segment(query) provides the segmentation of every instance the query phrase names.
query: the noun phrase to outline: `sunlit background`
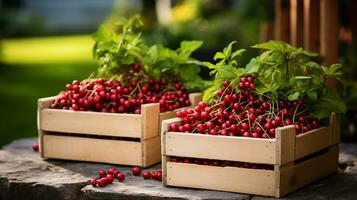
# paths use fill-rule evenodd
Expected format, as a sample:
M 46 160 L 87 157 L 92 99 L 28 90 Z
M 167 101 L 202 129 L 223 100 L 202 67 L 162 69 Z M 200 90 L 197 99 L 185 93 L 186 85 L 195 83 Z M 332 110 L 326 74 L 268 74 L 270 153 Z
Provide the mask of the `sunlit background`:
M 236 40 L 240 48 L 245 48 L 267 39 L 262 30 L 263 26 L 270 23 L 274 20 L 274 0 L 150 0 L 47 0 L 0 0 L 0 140 L 0 147 L 17 138 L 26 137 L 32 137 L 37 135 L 36 119 L 37 99 L 41 97 L 52 96 L 64 89 L 65 84 L 76 79 L 81 80 L 89 76 L 97 67 L 92 58 L 91 51 L 93 43 L 91 36 L 102 22 L 110 26 L 121 16 L 130 16 L 137 13 L 142 14 L 144 23 L 143 35 L 150 44 L 160 42 L 172 48 L 177 48 L 181 40 L 204 40 L 204 45 L 194 56 L 201 60 L 210 60 L 216 51 L 221 49 L 231 41 Z M 356 92 L 357 88 L 356 77 L 357 52 L 356 39 L 353 35 L 350 26 L 352 22 L 348 6 L 351 1 L 341 0 L 339 16 L 341 28 L 339 46 L 340 51 L 339 59 L 345 66 L 348 81 L 347 100 L 349 111 L 344 120 L 343 128 L 346 140 L 356 140 L 354 125 L 356 121 Z M 242 63 L 246 62 L 248 58 L 257 54 L 255 50 L 249 50 L 242 59 Z M 207 78 L 207 70 L 201 74 Z

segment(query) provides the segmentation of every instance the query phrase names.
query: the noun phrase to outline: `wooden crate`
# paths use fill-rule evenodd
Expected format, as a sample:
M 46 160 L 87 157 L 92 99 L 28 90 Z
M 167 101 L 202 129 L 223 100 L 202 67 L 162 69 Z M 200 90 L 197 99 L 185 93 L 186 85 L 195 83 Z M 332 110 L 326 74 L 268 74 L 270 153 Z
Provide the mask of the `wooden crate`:
M 276 139 L 268 139 L 237 137 L 217 136 L 187 133 L 168 132 L 168 126 L 172 123 L 180 123 L 180 119 L 176 118 L 163 121 L 161 138 L 162 144 L 162 160 L 163 184 L 167 186 L 172 186 L 207 189 L 252 194 L 258 195 L 280 197 L 330 174 L 337 172 L 338 166 L 338 146 L 340 134 L 339 128 L 339 120 L 334 113 L 332 114 L 329 126 L 322 127 L 296 136 L 294 126 L 288 126 L 276 129 Z M 170 156 L 247 162 L 252 163 L 268 164 L 273 166 L 272 170 L 231 167 L 225 167 L 201 165 L 189 163 L 170 162 Z
M 141 114 L 123 114 L 65 110 L 57 109 L 49 109 L 50 104 L 56 97 L 43 98 L 38 100 L 38 127 L 40 150 L 42 158 L 50 158 L 72 160 L 97 162 L 147 167 L 159 162 L 161 158 L 160 131 L 161 127 L 160 125 L 163 120 L 175 117 L 175 111 L 170 112 L 160 113 L 159 104 L 145 104 L 141 106 Z M 200 93 L 192 93 L 189 96 L 193 105 L 197 104 L 201 97 Z

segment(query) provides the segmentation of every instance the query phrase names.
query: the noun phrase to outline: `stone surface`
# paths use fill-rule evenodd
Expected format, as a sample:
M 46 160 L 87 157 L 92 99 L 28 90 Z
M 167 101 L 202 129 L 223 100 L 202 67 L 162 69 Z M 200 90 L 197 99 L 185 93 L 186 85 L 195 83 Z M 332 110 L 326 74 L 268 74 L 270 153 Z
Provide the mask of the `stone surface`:
M 260 200 L 273 198 L 260 197 L 242 194 L 224 192 L 167 187 L 163 187 L 159 181 L 151 180 L 145 180 L 141 177 L 136 177 L 131 175 L 131 167 L 114 166 L 127 175 L 125 182 L 121 183 L 116 182 L 104 188 L 95 188 L 91 186 L 86 186 L 86 182 L 89 178 L 97 176 L 98 169 L 107 169 L 113 165 L 55 160 L 44 161 L 40 158 L 39 154 L 32 151 L 31 146 L 37 140 L 33 139 L 22 139 L 14 142 L 0 150 L 0 200 L 19 199 L 24 199 L 28 200 L 35 199 L 63 199 L 67 200 L 76 199 L 80 199 L 84 200 L 91 199 L 186 199 L 249 199 Z M 357 144 L 341 144 L 341 151 L 340 155 L 341 169 L 339 175 L 333 175 L 308 186 L 281 199 L 357 199 L 357 190 L 355 189 L 357 185 Z M 153 170 L 160 169 L 160 165 L 157 165 L 147 170 Z

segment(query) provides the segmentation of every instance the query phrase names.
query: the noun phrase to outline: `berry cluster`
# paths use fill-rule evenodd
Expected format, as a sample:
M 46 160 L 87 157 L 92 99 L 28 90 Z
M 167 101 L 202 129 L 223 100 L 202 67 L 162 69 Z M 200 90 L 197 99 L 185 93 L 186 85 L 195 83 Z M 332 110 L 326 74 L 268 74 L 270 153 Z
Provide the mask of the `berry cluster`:
M 227 166 L 232 167 L 248 168 L 255 169 L 260 169 L 273 170 L 273 165 L 261 164 L 250 163 L 234 161 L 224 161 L 220 160 L 204 159 L 195 158 L 179 157 L 171 157 L 170 161 L 172 162 L 187 163 L 202 165 L 216 166 L 225 167 Z
M 115 177 L 120 182 L 121 182 L 125 180 L 125 175 L 117 170 L 116 168 L 110 168 L 107 170 L 101 170 L 98 172 L 99 178 L 93 178 L 88 181 L 89 184 L 95 187 L 103 187 L 109 184 L 113 183 Z
M 125 175 L 119 171 L 115 168 L 110 168 L 107 170 L 101 170 L 98 172 L 99 178 L 93 178 L 88 181 L 88 184 L 92 185 L 94 187 L 103 187 L 114 182 L 115 177 L 119 182 L 123 182 L 125 179 Z M 160 171 L 145 171 L 147 172 L 143 172 L 143 178 L 146 179 L 152 179 L 160 181 L 162 180 L 162 172 Z M 133 167 L 132 170 L 132 174 L 135 176 L 140 176 L 142 171 L 140 167 Z
M 189 106 L 190 102 L 188 97 L 188 93 L 184 88 L 183 84 L 177 81 L 170 82 L 164 78 L 157 81 L 150 79 L 146 81 L 142 80 L 134 80 L 129 85 L 125 85 L 119 82 L 100 79 L 83 81 L 81 82 L 75 81 L 71 84 L 66 84 L 66 91 L 60 93 L 58 97 L 50 106 L 50 108 L 71 110 L 104 112 L 117 113 L 128 113 L 141 114 L 141 105 L 148 103 L 160 103 L 160 112 L 172 111 L 178 108 Z
M 300 134 L 311 130 L 320 127 L 320 123 L 317 119 L 313 118 L 309 112 L 308 106 L 301 100 L 289 101 L 279 100 L 281 101 L 273 101 L 264 96 L 259 95 L 255 90 L 254 77 L 250 76 L 246 76 L 239 79 L 238 89 L 231 88 L 233 84 L 226 80 L 222 84 L 224 89 L 220 89 L 216 92 L 219 100 L 214 101 L 213 105 L 208 105 L 204 102 L 200 102 L 195 108 L 179 111 L 175 114 L 182 120 L 182 125 L 174 123 L 169 126 L 169 131 L 178 132 L 188 132 L 215 135 L 251 137 L 258 138 L 275 138 L 275 132 L 276 128 L 289 125 L 294 125 L 296 130 L 296 134 Z

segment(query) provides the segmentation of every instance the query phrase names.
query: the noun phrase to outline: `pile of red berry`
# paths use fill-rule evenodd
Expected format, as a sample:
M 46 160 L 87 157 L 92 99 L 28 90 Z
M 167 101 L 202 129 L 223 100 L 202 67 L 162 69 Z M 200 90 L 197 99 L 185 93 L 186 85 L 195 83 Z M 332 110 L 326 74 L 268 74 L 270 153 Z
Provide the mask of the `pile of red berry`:
M 273 170 L 273 165 L 261 164 L 250 163 L 234 161 L 227 161 L 208 159 L 193 158 L 181 157 L 171 157 L 170 161 L 172 162 L 185 163 L 195 164 L 202 165 L 214 166 L 227 167 L 236 167 L 245 168 L 258 169 Z
M 172 111 L 178 108 L 189 106 L 191 105 L 188 97 L 188 93 L 181 82 L 174 80 L 170 82 L 168 79 L 163 78 L 160 80 L 147 79 L 147 81 L 138 79 L 134 80 L 129 84 L 124 84 L 120 82 L 100 79 L 92 80 L 86 80 L 81 82 L 76 80 L 71 84 L 66 84 L 66 91 L 61 92 L 56 100 L 55 99 L 49 108 L 83 111 L 91 111 L 117 113 L 129 113 L 140 114 L 142 104 L 153 103 L 160 103 L 160 112 Z
M 182 120 L 182 124 L 173 123 L 169 127 L 169 131 L 176 132 L 196 133 L 214 135 L 250 137 L 259 138 L 275 138 L 275 132 L 276 128 L 289 125 L 294 125 L 296 130 L 296 134 L 300 134 L 320 127 L 320 122 L 311 116 L 308 106 L 302 100 L 288 101 L 274 101 L 264 96 L 260 95 L 255 91 L 256 87 L 254 83 L 254 77 L 250 76 L 241 77 L 237 89 L 232 88 L 230 81 L 223 81 L 223 89 L 219 89 L 216 93 L 219 99 L 214 101 L 212 105 L 208 105 L 204 102 L 200 102 L 195 108 L 178 111 L 176 115 Z
M 110 168 L 107 170 L 101 170 L 98 172 L 99 178 L 93 178 L 88 181 L 88 184 L 92 185 L 94 187 L 103 187 L 109 184 L 113 183 L 114 179 L 118 179 L 119 182 L 123 182 L 125 179 L 125 175 L 119 171 L 115 168 Z M 146 179 L 152 179 L 160 181 L 162 180 L 162 171 L 145 171 L 147 172 L 143 172 L 143 178 Z M 132 174 L 135 176 L 140 176 L 142 171 L 140 167 L 133 167 L 132 170 Z
M 88 183 L 95 187 L 103 187 L 109 184 L 113 183 L 113 182 L 115 178 L 119 181 L 121 182 L 125 180 L 125 175 L 114 168 L 110 168 L 107 170 L 101 170 L 98 172 L 99 178 L 93 178 L 88 181 Z

